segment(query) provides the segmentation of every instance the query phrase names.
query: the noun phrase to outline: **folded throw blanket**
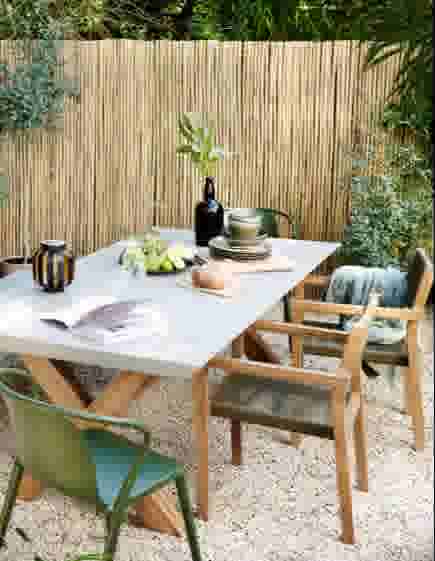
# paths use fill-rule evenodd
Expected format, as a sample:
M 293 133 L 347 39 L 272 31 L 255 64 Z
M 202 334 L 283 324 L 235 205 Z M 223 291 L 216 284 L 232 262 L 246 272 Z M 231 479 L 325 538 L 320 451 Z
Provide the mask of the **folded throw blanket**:
M 374 290 L 381 291 L 382 295 L 380 305 L 384 307 L 407 307 L 407 273 L 391 267 L 385 269 L 354 266 L 342 266 L 334 271 L 324 300 L 340 304 L 367 305 L 370 292 Z M 402 320 L 376 318 L 370 323 L 368 341 L 373 343 L 384 344 L 393 344 L 402 340 L 406 333 L 406 322 Z M 346 331 L 350 331 L 353 325 L 360 317 L 340 316 L 340 327 Z

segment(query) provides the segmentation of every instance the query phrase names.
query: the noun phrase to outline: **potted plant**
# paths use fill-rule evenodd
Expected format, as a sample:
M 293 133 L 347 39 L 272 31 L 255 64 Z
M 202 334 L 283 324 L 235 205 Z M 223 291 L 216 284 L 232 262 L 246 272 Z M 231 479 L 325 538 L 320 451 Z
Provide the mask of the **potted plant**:
M 57 35 L 36 41 L 18 40 L 13 42 L 18 59 L 15 69 L 5 62 L 0 63 L 0 137 L 7 141 L 13 140 L 21 154 L 26 157 L 28 147 L 38 132 L 55 124 L 57 118 L 63 113 L 65 96 L 77 94 L 76 89 L 63 77 L 58 74 L 63 62 L 59 59 Z M 31 184 L 25 183 L 22 201 L 21 236 L 23 247 L 23 254 L 0 259 L 0 277 L 23 267 L 29 267 L 31 247 L 30 239 L 31 227 L 31 211 L 30 204 Z
M 204 178 L 203 199 L 195 207 L 194 227 L 197 246 L 207 246 L 210 239 L 222 233 L 224 221 L 224 211 L 222 206 L 215 198 L 215 170 L 217 162 L 225 157 L 223 146 L 216 144 L 214 138 L 214 130 L 210 127 L 200 123 L 200 118 L 183 113 L 178 122 L 179 131 L 184 142 L 177 147 L 177 153 L 190 157 L 200 174 Z

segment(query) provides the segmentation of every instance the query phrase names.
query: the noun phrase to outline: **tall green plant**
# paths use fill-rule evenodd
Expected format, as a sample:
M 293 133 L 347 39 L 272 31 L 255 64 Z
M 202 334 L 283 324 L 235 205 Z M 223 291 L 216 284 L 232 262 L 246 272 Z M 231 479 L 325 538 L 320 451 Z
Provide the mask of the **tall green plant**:
M 65 78 L 61 72 L 63 63 L 59 54 L 60 44 L 56 31 L 52 37 L 33 42 L 28 40 L 14 41 L 13 46 L 17 60 L 16 66 L 12 67 L 6 62 L 0 63 L 0 135 L 3 140 L 15 142 L 19 151 L 25 160 L 28 155 L 28 148 L 37 131 L 48 129 L 52 130 L 56 128 L 57 122 L 63 113 L 66 96 L 77 94 L 77 89 L 73 83 Z M 24 258 L 28 259 L 30 248 L 31 216 L 31 185 L 26 182 L 24 186 L 24 191 L 22 201 L 23 212 L 21 222 L 24 251 Z
M 213 128 L 209 126 L 201 124 L 200 119 L 188 114 L 183 114 L 178 121 L 179 132 L 183 140 L 183 144 L 179 145 L 176 150 L 178 154 L 189 156 L 199 171 L 200 175 L 204 177 L 213 176 L 215 172 L 217 162 L 221 160 L 225 157 L 223 146 L 215 143 L 214 135 L 215 135 Z

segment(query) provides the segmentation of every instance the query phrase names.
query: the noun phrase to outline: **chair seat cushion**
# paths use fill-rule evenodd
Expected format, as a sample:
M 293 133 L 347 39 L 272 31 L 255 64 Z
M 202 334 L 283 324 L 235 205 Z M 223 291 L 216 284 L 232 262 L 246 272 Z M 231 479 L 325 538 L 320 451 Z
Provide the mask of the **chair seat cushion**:
M 308 434 L 325 438 L 334 439 L 331 412 L 331 390 L 323 387 L 277 380 L 254 377 L 240 373 L 228 375 L 224 378 L 211 402 L 211 415 L 238 420 L 245 422 Z M 347 397 L 351 394 L 349 390 Z
M 83 431 L 93 461 L 96 469 L 96 477 L 98 497 L 101 502 L 108 510 L 112 509 L 124 482 L 128 476 L 130 470 L 138 455 L 143 453 L 143 448 L 133 443 L 125 437 L 103 430 L 93 429 Z M 149 450 L 146 454 L 138 476 L 130 494 L 130 502 L 149 493 L 153 489 L 175 478 L 183 470 L 174 460 Z
M 386 344 L 368 343 L 364 352 L 363 357 L 366 362 L 371 362 L 381 364 L 389 364 L 408 367 L 408 354 L 405 340 L 392 344 Z M 343 353 L 343 344 L 341 341 L 320 337 L 304 337 L 303 342 L 303 347 L 304 353 L 318 355 L 336 357 L 341 357 Z M 327 322 L 304 321 L 305 326 L 306 325 L 330 329 L 340 329 L 340 325 Z

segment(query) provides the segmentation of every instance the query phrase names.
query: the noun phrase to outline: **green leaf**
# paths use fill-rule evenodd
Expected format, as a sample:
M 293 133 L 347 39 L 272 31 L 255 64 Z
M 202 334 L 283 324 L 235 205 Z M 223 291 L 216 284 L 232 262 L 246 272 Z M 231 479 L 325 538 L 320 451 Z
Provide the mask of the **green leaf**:
M 191 132 L 186 128 L 183 122 L 182 118 L 180 118 L 178 122 L 179 128 L 179 130 L 181 134 L 188 142 L 192 142 L 193 140 L 193 136 Z
M 176 152 L 182 154 L 188 154 L 192 153 L 192 147 L 189 145 L 182 145 L 176 148 Z

